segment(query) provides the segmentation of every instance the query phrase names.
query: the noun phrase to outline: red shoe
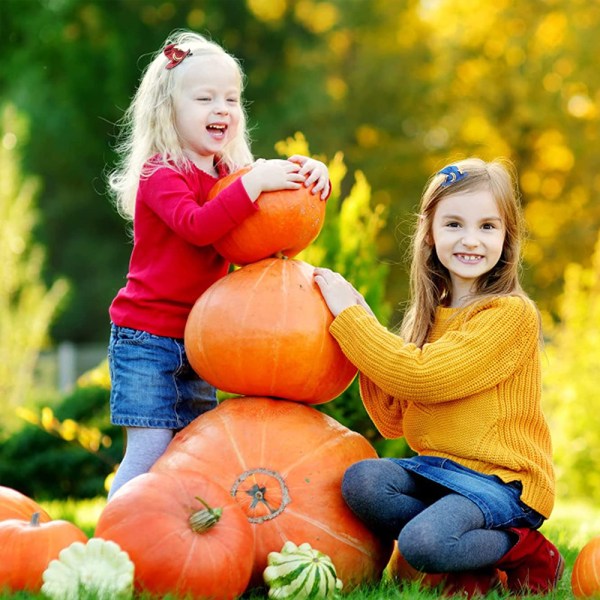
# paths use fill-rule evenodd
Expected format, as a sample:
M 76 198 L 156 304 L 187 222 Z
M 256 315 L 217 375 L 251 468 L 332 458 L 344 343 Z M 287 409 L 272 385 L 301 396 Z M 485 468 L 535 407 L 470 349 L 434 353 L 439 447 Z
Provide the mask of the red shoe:
M 531 593 L 544 594 L 554 589 L 561 577 L 564 569 L 564 560 L 557 548 L 540 533 L 536 530 L 524 528 L 509 528 L 509 532 L 517 536 L 517 540 L 515 544 L 509 551 L 495 566 L 506 573 L 508 589 L 514 593 Z

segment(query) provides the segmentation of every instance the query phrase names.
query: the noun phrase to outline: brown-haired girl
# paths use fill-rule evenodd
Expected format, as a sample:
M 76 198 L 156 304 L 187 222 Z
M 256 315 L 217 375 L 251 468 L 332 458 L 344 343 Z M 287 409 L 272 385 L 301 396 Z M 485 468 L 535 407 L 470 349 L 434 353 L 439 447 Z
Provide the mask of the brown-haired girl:
M 417 456 L 401 459 L 372 459 L 354 464 L 345 474 L 342 491 L 350 508 L 381 536 L 397 540 L 399 551 L 413 567 L 428 573 L 446 573 L 446 592 L 485 593 L 498 583 L 498 570 L 505 572 L 509 591 L 543 593 L 554 588 L 563 571 L 563 560 L 555 546 L 537 531 L 553 509 L 555 489 L 550 433 L 541 408 L 540 323 L 538 311 L 519 284 L 520 246 L 523 230 L 519 198 L 510 163 L 471 158 L 447 166 L 431 178 L 423 194 L 412 248 L 411 301 L 398 336 L 380 325 L 360 294 L 341 276 L 326 269 L 317 269 L 314 277 L 334 317 L 330 330 L 349 359 L 359 368 L 361 396 L 368 413 L 382 435 L 389 438 L 404 437 Z

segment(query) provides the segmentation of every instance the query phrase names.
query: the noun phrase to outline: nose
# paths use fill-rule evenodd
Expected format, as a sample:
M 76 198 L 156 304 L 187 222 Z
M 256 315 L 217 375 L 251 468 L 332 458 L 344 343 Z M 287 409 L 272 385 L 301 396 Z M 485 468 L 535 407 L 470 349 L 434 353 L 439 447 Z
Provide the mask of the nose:
M 469 231 L 465 231 L 465 232 L 461 241 L 464 247 L 469 248 L 476 248 L 479 244 L 479 240 L 473 232 Z
M 228 114 L 229 111 L 226 100 L 218 100 L 215 105 L 215 109 L 214 109 L 217 114 L 224 115 Z

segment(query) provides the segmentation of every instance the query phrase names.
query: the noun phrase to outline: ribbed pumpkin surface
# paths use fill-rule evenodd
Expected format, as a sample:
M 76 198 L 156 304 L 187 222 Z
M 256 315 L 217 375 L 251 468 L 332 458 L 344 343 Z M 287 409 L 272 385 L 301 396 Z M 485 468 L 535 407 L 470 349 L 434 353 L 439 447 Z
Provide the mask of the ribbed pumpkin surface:
M 393 548 L 384 548 L 347 506 L 341 496 L 341 483 L 344 471 L 352 464 L 363 459 L 376 457 L 376 452 L 366 439 L 314 408 L 299 403 L 273 399 L 244 397 L 225 400 L 215 409 L 202 415 L 175 436 L 164 455 L 155 464 L 152 471 L 166 471 L 176 476 L 181 470 L 203 473 L 228 491 L 239 503 L 252 526 L 254 537 L 254 568 L 251 583 L 260 586 L 269 552 L 279 552 L 286 541 L 305 543 L 331 557 L 346 591 L 358 583 L 378 581 Z
M 215 243 L 215 247 L 220 254 L 234 264 L 243 265 L 258 261 L 271 256 L 280 255 L 292 258 L 303 250 L 315 240 L 323 227 L 326 210 L 326 202 L 320 199 L 320 194 L 312 194 L 309 189 L 303 186 L 299 189 L 263 192 L 256 201 L 259 209 Z M 209 193 L 209 200 L 249 170 L 244 168 L 218 181 Z
M 270 258 L 242 267 L 216 282 L 198 299 L 189 316 L 185 331 L 185 345 L 190 364 L 202 378 L 220 390 L 237 394 L 276 397 L 312 404 L 327 402 L 341 394 L 349 385 L 356 374 L 356 369 L 346 358 L 328 330 L 332 317 L 313 279 L 314 267 L 302 261 Z
M 32 499 L 18 491 L 8 487 L 0 486 L 0 520 L 11 519 L 21 519 L 29 521 L 34 513 L 39 513 L 39 522 L 48 522 L 52 518 L 43 510 L 39 504 Z
M 596 598 L 600 597 L 600 537 L 596 537 L 591 540 L 582 548 L 575 561 L 573 567 L 571 581 L 573 594 L 577 598 Z
M 202 473 L 187 473 L 180 471 L 176 473 L 146 473 L 131 480 L 119 490 L 105 507 L 99 519 L 95 533 L 96 537 L 113 541 L 128 554 L 135 566 L 135 586 L 140 591 L 147 591 L 159 598 L 170 593 L 183 597 L 189 595 L 194 598 L 212 598 L 216 600 L 231 600 L 242 594 L 246 588 L 251 573 L 252 561 L 251 557 L 252 533 L 242 512 L 227 492 Z M 222 510 L 220 517 L 212 526 L 199 528 L 198 524 L 213 523 L 205 509 L 204 502 L 214 510 Z

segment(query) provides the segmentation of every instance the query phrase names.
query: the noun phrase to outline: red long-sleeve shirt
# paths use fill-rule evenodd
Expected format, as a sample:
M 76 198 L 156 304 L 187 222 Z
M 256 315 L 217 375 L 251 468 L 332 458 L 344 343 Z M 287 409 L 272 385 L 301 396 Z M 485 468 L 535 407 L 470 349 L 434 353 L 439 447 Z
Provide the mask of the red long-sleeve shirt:
M 210 285 L 228 273 L 229 263 L 217 253 L 212 244 L 259 208 L 252 202 L 239 178 L 207 204 L 208 193 L 217 179 L 191 165 L 189 171 L 183 172 L 162 166 L 149 177 L 140 181 L 134 217 L 134 242 L 126 285 L 118 292 L 109 309 L 110 319 L 117 325 L 141 330 L 167 337 L 182 338 L 188 314 L 197 299 Z

